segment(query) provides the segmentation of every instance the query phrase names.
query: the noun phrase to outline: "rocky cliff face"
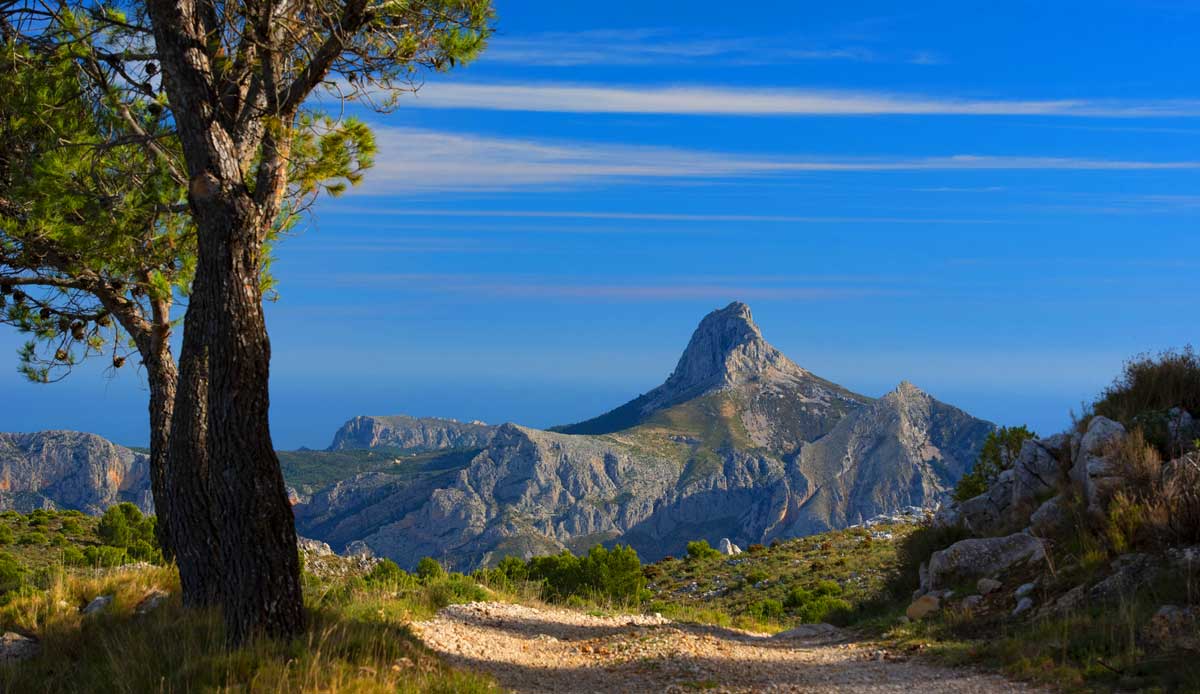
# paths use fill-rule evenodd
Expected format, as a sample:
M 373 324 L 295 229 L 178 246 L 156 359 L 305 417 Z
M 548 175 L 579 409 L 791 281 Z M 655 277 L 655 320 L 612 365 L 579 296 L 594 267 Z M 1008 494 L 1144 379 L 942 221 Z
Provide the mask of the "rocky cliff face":
M 111 505 L 124 501 L 134 502 L 145 512 L 152 512 L 152 500 L 149 491 L 149 460 L 147 456 L 117 445 L 92 434 L 63 431 L 47 431 L 27 434 L 0 434 L 0 510 L 10 509 L 27 512 L 36 508 L 78 509 L 91 514 L 98 514 Z
M 486 445 L 495 434 L 496 427 L 479 422 L 460 422 L 452 419 L 430 418 L 419 418 L 402 416 L 358 416 L 341 426 L 328 450 L 361 449 L 383 447 L 394 448 L 412 452 L 470 448 L 480 448 Z
M 689 539 L 706 538 L 714 545 L 724 537 L 741 546 L 820 531 L 905 507 L 934 505 L 970 466 L 992 425 L 938 401 L 908 383 L 875 401 L 812 375 L 765 342 L 746 305 L 735 303 L 704 318 L 672 374 L 662 386 L 598 418 L 546 432 L 509 424 L 495 429 L 472 458 L 415 480 L 374 473 L 338 483 L 295 508 L 301 533 L 341 546 L 362 539 L 376 552 L 411 567 L 421 556 L 434 556 L 462 569 L 512 554 L 527 556 L 613 540 L 632 544 L 646 560 L 681 552 Z M 358 441 L 386 440 L 372 432 Z

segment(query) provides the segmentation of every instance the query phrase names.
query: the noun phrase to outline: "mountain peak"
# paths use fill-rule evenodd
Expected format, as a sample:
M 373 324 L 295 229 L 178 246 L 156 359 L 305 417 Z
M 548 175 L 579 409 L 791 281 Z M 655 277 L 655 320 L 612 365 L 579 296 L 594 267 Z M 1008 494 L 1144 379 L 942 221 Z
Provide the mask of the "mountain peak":
M 803 376 L 806 372 L 765 341 L 759 328 L 754 322 L 749 305 L 735 301 L 724 308 L 713 311 L 703 318 L 694 332 L 675 369 L 662 388 L 673 398 L 776 375 Z

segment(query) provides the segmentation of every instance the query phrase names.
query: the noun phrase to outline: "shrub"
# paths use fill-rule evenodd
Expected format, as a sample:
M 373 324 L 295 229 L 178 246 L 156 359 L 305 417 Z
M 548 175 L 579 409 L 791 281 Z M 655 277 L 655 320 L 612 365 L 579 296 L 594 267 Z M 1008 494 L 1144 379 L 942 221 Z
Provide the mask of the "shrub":
M 23 545 L 44 545 L 48 543 L 48 539 L 46 535 L 40 532 L 31 532 L 25 534 L 19 539 L 18 544 Z
M 750 584 L 755 585 L 769 579 L 769 574 L 765 571 L 761 569 L 756 569 L 748 572 L 744 575 L 744 580 Z
M 72 517 L 68 517 L 61 522 L 60 529 L 62 533 L 78 535 L 83 532 L 82 527 L 78 519 Z
M 445 570 L 438 561 L 430 557 L 424 557 L 418 563 L 416 569 L 416 574 L 418 578 L 424 582 L 442 578 L 446 575 Z
M 138 547 L 138 552 L 142 551 L 140 543 L 144 543 L 152 548 L 156 548 L 156 518 L 152 516 L 146 517 L 133 503 L 123 502 L 106 510 L 97 526 L 97 532 L 104 544 L 114 547 L 127 548 Z M 139 558 L 151 559 L 147 556 Z
M 958 482 L 953 497 L 959 501 L 964 501 L 984 493 L 990 485 L 1003 471 L 1011 468 L 1025 440 L 1036 438 L 1036 434 L 1023 425 L 1016 427 L 1002 427 L 989 433 L 982 447 L 978 458 L 971 471 Z
M 843 592 L 842 586 L 835 581 L 828 579 L 819 580 L 813 591 L 816 596 L 840 596 Z
M 687 558 L 696 560 L 721 556 L 721 552 L 711 547 L 707 540 L 702 539 L 686 543 Z
M 783 603 L 777 600 L 771 599 L 764 599 L 752 604 L 748 609 L 748 613 L 752 616 L 764 620 L 777 620 L 782 619 L 785 615 Z
M 92 567 L 112 567 L 119 566 L 126 563 L 127 556 L 126 549 L 109 546 L 89 546 L 84 551 L 85 562 Z
M 415 583 L 412 576 L 401 568 L 393 561 L 389 559 L 384 559 L 372 567 L 364 577 L 365 583 L 370 586 L 379 586 L 396 587 Z
M 747 552 L 751 554 L 756 554 L 764 552 L 768 549 L 766 546 L 760 543 L 755 543 L 748 546 Z
M 1138 424 L 1138 418 L 1179 407 L 1193 414 L 1200 414 L 1200 358 L 1190 345 L 1180 350 L 1166 350 L 1155 356 L 1145 354 L 1139 355 L 1125 362 L 1121 373 L 1093 404 L 1091 409 L 1094 413 L 1120 422 L 1128 428 Z M 1155 445 L 1160 443 L 1153 432 L 1147 432 Z
M 73 545 L 68 545 L 62 549 L 62 555 L 63 563 L 68 566 L 81 566 L 88 563 L 83 551 Z
M 574 596 L 583 597 L 596 597 L 625 602 L 636 602 L 642 599 L 646 581 L 638 554 L 631 547 L 618 545 L 610 550 L 597 544 L 583 557 L 578 557 L 565 550 L 562 554 L 531 558 L 527 565 L 528 579 L 543 582 L 543 595 L 546 599 L 562 601 Z
M 18 560 L 13 556 L 5 552 L 0 552 L 0 595 L 17 590 L 23 585 L 25 571 Z
M 7 545 L 12 543 L 15 538 L 15 534 L 12 529 L 12 528 L 6 525 L 0 525 L 0 545 Z
M 425 590 L 425 598 L 434 611 L 439 610 L 451 604 L 485 601 L 489 596 L 488 592 L 468 577 L 458 573 L 447 576 L 444 572 L 441 576 L 430 581 Z
M 1119 554 L 1135 549 L 1160 549 L 1166 546 L 1200 543 L 1200 454 L 1192 453 L 1169 463 L 1164 463 L 1157 447 L 1147 440 L 1141 429 L 1134 428 L 1108 451 L 1125 483 L 1113 495 L 1101 524 L 1101 534 L 1111 553 Z

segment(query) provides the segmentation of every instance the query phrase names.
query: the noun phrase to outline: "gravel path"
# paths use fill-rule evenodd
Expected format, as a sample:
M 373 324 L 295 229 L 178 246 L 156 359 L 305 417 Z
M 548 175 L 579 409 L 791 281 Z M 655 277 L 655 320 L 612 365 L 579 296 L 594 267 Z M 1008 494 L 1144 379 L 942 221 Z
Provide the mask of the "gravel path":
M 474 603 L 447 607 L 432 620 L 412 625 L 424 642 L 455 666 L 489 672 L 505 687 L 520 693 L 665 692 L 835 692 L 974 693 L 1027 692 L 1032 690 L 999 677 L 966 670 L 948 669 L 899 657 L 846 641 L 844 633 L 832 628 L 807 627 L 790 636 L 767 637 L 733 629 L 677 623 L 653 616 L 594 617 L 574 611 L 499 603 Z

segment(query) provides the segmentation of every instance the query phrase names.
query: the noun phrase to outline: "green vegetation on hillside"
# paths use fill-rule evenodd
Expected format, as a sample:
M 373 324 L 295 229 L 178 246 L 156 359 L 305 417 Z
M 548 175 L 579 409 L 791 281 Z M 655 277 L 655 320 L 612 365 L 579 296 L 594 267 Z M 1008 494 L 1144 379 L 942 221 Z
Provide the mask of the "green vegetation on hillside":
M 677 619 L 736 626 L 759 631 L 776 631 L 802 623 L 823 622 L 846 624 L 863 615 L 873 614 L 880 604 L 892 600 L 892 587 L 900 568 L 897 552 L 898 542 L 917 527 L 909 524 L 882 524 L 868 528 L 854 528 L 773 543 L 771 547 L 752 545 L 740 555 L 726 556 L 708 547 L 706 542 L 689 543 L 688 557 L 680 559 L 669 558 L 646 567 L 651 597 L 644 609 Z
M 47 587 L 59 579 L 65 568 L 103 568 L 141 561 L 161 562 L 161 554 L 154 542 L 154 519 L 145 517 L 133 504 L 120 504 L 113 507 L 100 519 L 90 517 L 78 511 L 55 511 L 38 509 L 26 515 L 11 510 L 0 513 L 0 604 Z
M 466 467 L 479 449 L 467 449 L 411 453 L 389 448 L 333 450 L 329 451 L 298 450 L 278 452 L 285 481 L 302 493 L 309 494 L 335 483 L 367 472 L 380 472 L 412 479 L 455 471 Z

